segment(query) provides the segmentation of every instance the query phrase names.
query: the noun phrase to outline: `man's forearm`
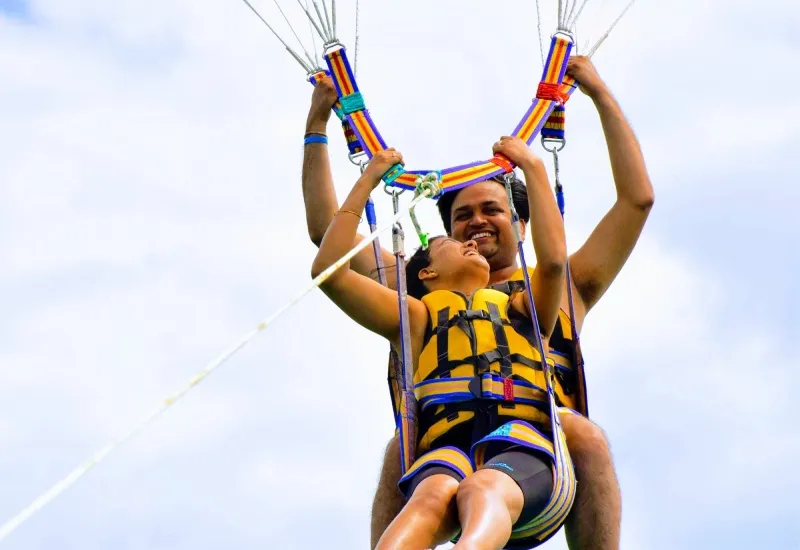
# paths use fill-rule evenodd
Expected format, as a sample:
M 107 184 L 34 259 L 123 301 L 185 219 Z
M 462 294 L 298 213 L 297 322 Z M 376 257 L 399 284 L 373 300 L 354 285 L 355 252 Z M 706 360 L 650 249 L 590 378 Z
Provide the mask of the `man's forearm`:
M 624 201 L 641 209 L 649 209 L 654 201 L 654 192 L 646 168 L 643 156 L 637 139 L 619 104 L 610 92 L 606 89 L 596 94 L 593 100 L 598 111 L 605 136 L 613 175 L 617 192 L 618 200 Z
M 319 245 L 338 207 L 338 203 L 333 181 L 327 145 L 322 143 L 305 144 L 302 174 L 302 187 L 309 237 L 315 245 Z M 326 123 L 322 121 L 308 120 L 306 127 L 306 132 L 326 133 Z

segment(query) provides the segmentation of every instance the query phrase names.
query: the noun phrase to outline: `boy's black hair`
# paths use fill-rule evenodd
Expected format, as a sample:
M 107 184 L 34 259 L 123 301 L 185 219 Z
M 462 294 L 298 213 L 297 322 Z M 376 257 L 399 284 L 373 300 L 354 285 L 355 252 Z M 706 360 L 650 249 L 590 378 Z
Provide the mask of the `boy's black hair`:
M 443 236 L 437 236 L 429 239 L 429 244 L 428 248 L 421 247 L 417 249 L 407 262 L 406 267 L 407 291 L 408 295 L 421 300 L 429 291 L 422 280 L 419 277 L 419 272 L 430 265 L 431 260 L 430 253 L 430 245 L 437 239 L 443 238 Z
M 527 191 L 525 183 L 521 180 L 514 176 L 511 186 L 513 203 L 521 220 L 528 223 L 530 219 L 530 215 Z M 462 189 L 443 194 L 436 204 L 438 209 L 447 234 L 451 236 L 452 230 L 451 216 L 453 204 L 456 197 Z M 485 181 L 494 181 L 504 186 L 503 176 L 498 176 Z

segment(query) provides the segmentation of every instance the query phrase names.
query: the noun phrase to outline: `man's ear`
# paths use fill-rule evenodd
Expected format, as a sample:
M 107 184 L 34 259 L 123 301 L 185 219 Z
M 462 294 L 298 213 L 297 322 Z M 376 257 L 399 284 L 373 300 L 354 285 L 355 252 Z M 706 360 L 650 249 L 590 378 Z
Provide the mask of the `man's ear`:
M 523 242 L 525 241 L 527 234 L 527 224 L 524 220 L 520 219 L 521 239 L 522 237 Z

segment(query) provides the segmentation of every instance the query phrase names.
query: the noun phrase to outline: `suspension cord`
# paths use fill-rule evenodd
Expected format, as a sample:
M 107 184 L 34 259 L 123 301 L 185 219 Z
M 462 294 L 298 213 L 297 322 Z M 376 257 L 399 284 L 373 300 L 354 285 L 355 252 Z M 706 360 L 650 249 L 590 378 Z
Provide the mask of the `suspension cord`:
M 256 10 L 248 0 L 242 0 L 250 9 L 262 22 L 281 43 L 289 53 L 304 69 L 309 75 L 317 71 L 312 66 L 317 64 L 313 63 L 311 67 L 301 58 L 299 54 L 292 49 L 281 37 L 259 12 Z
M 540 354 L 543 373 L 545 377 L 549 403 L 554 406 L 557 402 L 553 385 L 553 372 L 547 360 L 547 351 L 544 347 L 539 320 L 536 311 L 527 264 L 523 248 L 523 242 L 520 224 L 520 219 L 514 204 L 511 183 L 514 177 L 513 172 L 508 172 L 504 177 L 505 187 L 512 216 L 512 225 L 517 243 L 518 254 L 522 270 L 529 303 L 529 313 L 534 328 L 536 346 Z M 551 420 L 554 436 L 560 424 L 560 420 L 557 408 L 551 407 Z
M 400 434 L 401 470 L 403 475 L 409 469 L 415 460 L 417 437 L 416 406 L 413 378 L 413 361 L 410 337 L 410 329 L 407 294 L 407 285 L 405 269 L 406 263 L 404 248 L 404 234 L 402 226 L 398 220 L 393 226 L 393 247 L 396 263 L 396 280 L 400 320 L 400 347 L 398 380 L 400 384 L 400 400 L 397 423 Z M 392 191 L 393 208 L 396 218 L 399 211 L 399 198 L 402 192 Z
M 590 59 L 598 49 L 616 26 L 621 20 L 632 6 L 636 0 L 631 0 L 626 6 L 621 13 L 589 51 L 587 55 Z
M 560 178 L 560 166 L 558 153 L 565 148 L 566 142 L 563 136 L 564 130 L 562 117 L 561 136 L 557 138 L 542 136 L 542 147 L 553 155 L 555 179 L 554 190 L 559 210 L 564 221 L 565 219 L 565 202 L 563 188 Z M 571 269 L 568 256 L 567 255 L 566 268 L 566 281 L 568 293 L 569 316 L 572 338 L 573 364 L 576 372 L 583 372 L 584 362 L 580 344 L 580 338 L 576 321 Z M 588 417 L 588 404 L 584 393 L 583 404 L 585 409 L 582 413 Z
M 389 222 L 368 236 L 336 262 L 321 273 L 305 288 L 283 306 L 248 332 L 233 345 L 212 361 L 180 390 L 162 401 L 150 414 L 128 431 L 105 446 L 67 476 L 49 489 L 25 508 L 0 527 L 0 541 L 2 541 L 33 515 L 56 498 L 75 483 L 110 454 L 138 433 L 193 389 L 199 383 L 243 348 L 256 336 L 263 331 L 285 312 L 298 303 L 313 290 L 317 288 L 339 269 L 374 241 L 380 233 L 395 227 L 408 210 L 426 198 L 433 196 L 433 191 L 426 191 L 413 199 L 403 211 L 396 209 L 395 214 Z M 413 398 L 413 384 L 410 394 Z M 410 356 L 410 348 L 406 351 Z M 413 441 L 417 441 L 415 433 Z

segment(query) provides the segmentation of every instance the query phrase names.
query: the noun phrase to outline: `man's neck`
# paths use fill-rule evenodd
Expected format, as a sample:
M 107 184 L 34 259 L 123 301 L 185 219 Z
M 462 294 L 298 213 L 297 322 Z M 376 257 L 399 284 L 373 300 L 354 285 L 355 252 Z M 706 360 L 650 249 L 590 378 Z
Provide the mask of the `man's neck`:
M 519 269 L 515 262 L 510 265 L 500 269 L 491 271 L 490 274 L 489 285 L 501 283 L 508 281 L 513 274 Z

